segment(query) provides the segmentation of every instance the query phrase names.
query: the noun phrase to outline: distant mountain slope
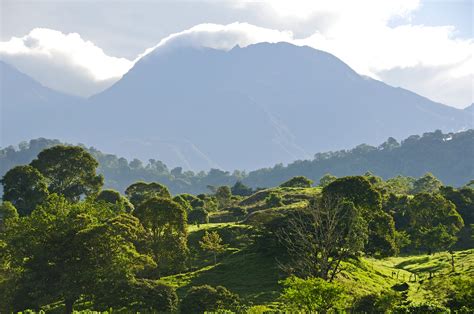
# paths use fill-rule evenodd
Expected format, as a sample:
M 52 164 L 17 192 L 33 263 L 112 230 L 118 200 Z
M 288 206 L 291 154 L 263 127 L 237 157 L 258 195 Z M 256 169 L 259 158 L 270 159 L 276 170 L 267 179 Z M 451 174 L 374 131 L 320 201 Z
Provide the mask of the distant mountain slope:
M 129 161 L 110 154 L 105 154 L 94 148 L 88 149 L 100 163 L 99 172 L 104 174 L 106 187 L 113 188 L 123 192 L 130 184 L 141 180 L 150 182 L 155 181 L 167 185 L 172 193 L 200 193 L 209 192 L 207 186 L 233 185 L 239 180 L 252 187 L 269 187 L 276 186 L 294 176 L 304 175 L 316 182 L 326 173 L 341 176 L 363 174 L 369 171 L 386 179 L 399 175 L 419 177 L 429 171 L 442 180 L 446 185 L 462 186 L 474 178 L 474 130 L 452 134 L 437 132 L 426 133 L 422 136 L 412 135 L 400 143 L 390 140 L 376 147 L 365 145 L 360 145 L 350 150 L 331 152 L 316 154 L 314 159 L 296 161 L 286 166 L 278 164 L 273 167 L 260 169 L 246 174 L 239 171 L 232 173 L 214 169 L 206 173 L 183 172 L 180 168 L 171 169 L 161 162 L 154 160 L 144 163 L 138 160 Z M 0 150 L 0 177 L 14 166 L 31 162 L 42 149 L 61 143 L 57 140 L 37 139 L 21 144 L 19 148 L 8 147 Z
M 389 86 L 381 82 L 361 76 L 333 55 L 307 47 L 299 47 L 285 43 L 273 44 L 263 43 L 242 48 L 236 47 L 228 52 L 206 48 L 174 47 L 160 47 L 143 58 L 117 83 L 105 91 L 85 101 L 50 90 L 5 64 L 1 64 L 2 124 L 1 146 L 32 138 L 47 137 L 75 143 L 82 142 L 128 158 L 135 157 L 145 160 L 152 158 L 161 160 L 173 167 L 197 170 L 214 168 L 251 170 L 282 162 L 287 163 L 300 159 L 308 159 L 316 152 L 353 147 L 360 143 L 377 144 L 392 136 L 399 139 L 437 129 L 447 132 L 454 132 L 474 127 L 471 113 L 437 103 L 406 90 Z
M 72 109 L 76 110 L 77 107 L 80 102 L 79 98 L 60 93 L 43 86 L 30 77 L 22 73 L 13 67 L 1 61 L 0 62 L 0 118 L 1 122 L 0 145 L 15 143 L 24 140 L 41 136 L 50 137 L 62 137 L 68 134 L 67 127 L 70 118 L 68 111 Z
M 204 48 L 159 48 L 138 62 L 132 70 L 113 86 L 90 100 L 90 109 L 98 119 L 95 124 L 100 126 L 100 132 L 90 128 L 90 135 L 99 133 L 108 150 L 127 155 L 130 146 L 139 157 L 155 157 L 169 164 L 198 169 L 217 167 L 228 169 L 253 169 L 276 163 L 308 158 L 315 152 L 351 147 L 363 142 L 370 144 L 380 143 L 390 136 L 401 139 L 412 134 L 439 129 L 446 131 L 458 131 L 472 126 L 472 120 L 467 112 L 437 103 L 406 90 L 389 86 L 381 82 L 360 76 L 341 61 L 330 54 L 307 47 L 298 47 L 287 43 L 271 44 L 264 43 L 242 48 L 237 47 L 227 52 Z

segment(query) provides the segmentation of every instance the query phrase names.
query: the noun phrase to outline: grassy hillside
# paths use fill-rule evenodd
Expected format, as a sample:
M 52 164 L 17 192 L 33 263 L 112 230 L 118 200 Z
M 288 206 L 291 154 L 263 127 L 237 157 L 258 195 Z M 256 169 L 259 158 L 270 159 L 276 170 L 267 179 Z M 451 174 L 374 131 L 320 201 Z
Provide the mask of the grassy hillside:
M 165 281 L 178 288 L 178 294 L 183 295 L 191 286 L 207 284 L 215 286 L 222 285 L 239 294 L 246 304 L 253 304 L 266 305 L 271 308 L 277 306 L 278 298 L 281 288 L 278 282 L 286 276 L 279 269 L 278 262 L 274 256 L 257 251 L 254 247 L 255 230 L 248 225 L 233 223 L 204 224 L 198 228 L 194 226 L 189 228 L 189 243 L 191 250 L 195 252 L 193 263 L 197 266 L 189 272 L 164 278 Z M 403 288 L 404 284 L 408 284 L 407 295 L 407 300 L 413 303 L 429 302 L 436 304 L 443 304 L 450 287 L 451 280 L 457 278 L 468 278 L 474 276 L 474 249 L 454 252 L 455 270 L 452 272 L 451 255 L 446 252 L 429 255 L 404 256 L 379 259 L 362 257 L 343 264 L 344 271 L 336 278 L 346 289 L 347 293 L 354 298 L 373 293 L 377 293 L 398 286 Z M 201 251 L 198 242 L 205 231 L 217 231 L 228 246 L 225 253 L 219 256 L 217 265 L 213 265 L 212 257 Z

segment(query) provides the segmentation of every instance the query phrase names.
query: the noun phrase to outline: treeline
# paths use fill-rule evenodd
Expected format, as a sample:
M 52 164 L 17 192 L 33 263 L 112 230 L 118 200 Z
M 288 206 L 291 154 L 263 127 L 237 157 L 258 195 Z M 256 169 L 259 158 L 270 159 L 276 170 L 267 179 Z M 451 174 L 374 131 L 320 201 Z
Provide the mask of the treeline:
M 411 136 L 399 143 L 392 137 L 377 147 L 363 144 L 351 149 L 316 154 L 313 160 L 298 160 L 286 166 L 278 164 L 273 167 L 247 172 L 238 170 L 231 172 L 215 169 L 203 172 L 184 171 L 180 166 L 170 170 L 163 162 L 153 159 L 145 163 L 137 159 L 129 160 L 110 154 L 105 154 L 94 148 L 87 149 L 99 162 L 98 172 L 104 175 L 106 187 L 115 189 L 122 192 L 132 183 L 137 181 L 160 182 L 168 186 L 172 194 L 185 193 L 199 194 L 207 192 L 209 186 L 233 185 L 238 180 L 253 188 L 274 186 L 295 176 L 303 175 L 315 181 L 319 180 L 323 175 L 330 173 L 336 176 L 358 175 L 369 171 L 385 179 L 399 175 L 414 177 L 419 177 L 428 172 L 432 173 L 446 185 L 462 186 L 474 177 L 474 168 L 471 163 L 474 158 L 474 129 L 462 132 L 444 134 L 440 131 Z M 19 144 L 18 148 L 10 146 L 0 150 L 0 176 L 14 166 L 28 163 L 35 158 L 41 150 L 59 144 L 58 140 L 41 139 L 40 138 Z
M 82 147 L 57 145 L 42 151 L 29 164 L 13 167 L 1 179 L 4 189 L 3 201 L 0 206 L 0 311 L 47 310 L 60 304 L 68 314 L 78 307 L 105 311 L 111 309 L 145 312 L 163 312 L 202 313 L 206 311 L 229 310 L 241 313 L 246 306 L 237 295 L 221 286 L 192 286 L 180 300 L 174 287 L 162 281 L 163 277 L 188 271 L 203 263 L 203 256 L 192 257 L 188 233 L 188 223 L 207 224 L 209 213 L 235 211 L 255 239 L 254 252 L 267 254 L 280 262 L 283 290 L 280 297 L 280 309 L 324 312 L 352 308 L 365 312 L 380 312 L 377 306 L 384 302 L 384 294 L 349 299 L 347 291 L 334 280 L 343 269 L 344 263 L 364 255 L 379 257 L 393 256 L 401 252 L 434 252 L 452 250 L 459 246 L 472 248 L 472 228 L 474 208 L 474 191 L 470 185 L 458 189 L 443 185 L 430 173 L 414 181 L 400 176 L 385 181 L 371 174 L 338 178 L 326 174 L 316 189 L 312 187 L 313 182 L 305 177 L 294 177 L 271 190 L 297 192 L 284 202 L 277 194 L 270 194 L 265 201 L 269 208 L 260 208 L 250 213 L 243 207 L 249 190 L 244 184 L 216 187 L 212 193 L 196 195 L 184 194 L 172 196 L 165 184 L 136 182 L 125 188 L 125 196 L 113 190 L 103 189 L 103 176 L 97 173 L 98 162 Z M 472 311 L 472 290 L 466 292 L 461 284 L 455 283 L 456 292 L 444 305 L 455 311 L 461 308 Z M 219 234 L 206 232 L 199 242 L 201 249 L 213 253 L 215 265 L 217 254 L 226 249 Z M 285 207 L 285 202 L 293 203 L 303 198 L 309 201 L 302 207 Z M 419 313 L 420 307 L 402 313 Z M 468 280 L 464 283 L 472 288 L 474 282 Z M 400 293 L 392 302 L 399 302 Z M 304 192 L 318 191 L 310 195 Z

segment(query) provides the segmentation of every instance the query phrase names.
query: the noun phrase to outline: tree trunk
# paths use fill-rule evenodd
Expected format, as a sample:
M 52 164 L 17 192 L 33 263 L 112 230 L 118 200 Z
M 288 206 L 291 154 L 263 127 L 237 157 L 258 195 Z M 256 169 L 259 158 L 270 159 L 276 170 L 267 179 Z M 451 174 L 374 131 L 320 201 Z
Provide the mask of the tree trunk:
M 72 314 L 73 310 L 73 306 L 75 302 L 75 300 L 70 299 L 66 299 L 65 302 L 65 310 L 66 314 Z

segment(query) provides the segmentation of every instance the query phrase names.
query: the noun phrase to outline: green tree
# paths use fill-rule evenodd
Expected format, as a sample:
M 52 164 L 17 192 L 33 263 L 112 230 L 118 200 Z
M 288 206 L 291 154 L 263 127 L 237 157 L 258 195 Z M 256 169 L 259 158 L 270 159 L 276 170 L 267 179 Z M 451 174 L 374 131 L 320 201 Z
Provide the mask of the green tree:
M 103 184 L 103 177 L 97 174 L 96 169 L 99 163 L 84 148 L 76 146 L 69 146 L 59 145 L 44 150 L 38 154 L 38 158 L 31 162 L 31 166 L 37 169 L 47 180 L 49 192 L 62 195 L 71 201 L 77 202 L 82 197 L 97 194 Z
M 348 176 L 336 180 L 323 188 L 323 198 L 344 199 L 352 202 L 357 207 L 364 210 L 369 215 L 373 212 L 381 209 L 382 199 L 380 194 L 364 176 Z
M 8 201 L 5 201 L 0 204 L 0 221 L 5 221 L 6 219 L 17 218 L 19 217 L 17 210 L 12 203 Z
M 206 231 L 204 235 L 199 243 L 201 248 L 206 251 L 208 251 L 212 253 L 214 258 L 214 264 L 217 264 L 217 254 L 224 252 L 226 246 L 222 243 L 222 239 L 218 233 L 217 231 L 213 231 L 209 232 Z
M 250 196 L 253 192 L 252 188 L 249 187 L 245 185 L 240 181 L 237 181 L 231 189 L 231 193 L 234 195 L 243 196 Z
M 266 199 L 265 200 L 265 204 L 267 208 L 273 208 L 280 207 L 284 205 L 281 196 L 275 193 L 270 193 Z
M 105 291 L 110 291 L 110 287 L 134 277 L 136 273 L 152 263 L 152 259 L 138 253 L 134 243 L 143 237 L 144 231 L 137 218 L 124 213 L 118 215 L 107 208 L 88 201 L 72 204 L 62 197 L 54 195 L 41 205 L 29 216 L 25 216 L 8 225 L 5 232 L 6 254 L 10 268 L 8 280 L 14 288 L 9 301 L 12 310 L 37 309 L 41 306 L 61 300 L 65 303 L 67 313 L 71 313 L 76 301 L 81 297 L 94 301 Z M 114 299 L 119 300 L 122 296 L 118 294 Z
M 290 261 L 282 267 L 286 272 L 303 277 L 318 277 L 331 282 L 341 270 L 341 262 L 361 252 L 366 244 L 368 235 L 367 224 L 363 217 L 363 212 L 350 202 L 337 199 L 322 198 L 312 200 L 308 208 L 301 211 L 293 211 L 282 225 L 277 234 L 280 243 L 286 248 Z
M 118 211 L 124 211 L 130 213 L 134 210 L 134 207 L 128 199 L 123 196 L 117 191 L 110 189 L 105 189 L 100 192 L 96 197 L 96 201 L 102 201 L 116 206 L 113 207 Z
M 204 224 L 209 223 L 209 215 L 207 211 L 202 208 L 198 208 L 191 210 L 188 215 L 188 223 L 191 224 Z
M 38 170 L 28 165 L 24 166 L 17 166 L 8 171 L 1 180 L 4 189 L 3 200 L 11 202 L 21 216 L 30 214 L 33 210 L 47 198 L 48 194 L 47 184 L 46 180 Z
M 224 287 L 222 286 L 213 287 L 208 285 L 204 285 L 200 286 L 192 286 L 187 292 L 181 303 L 181 313 L 198 314 L 206 312 L 214 312 L 220 310 L 233 310 L 239 305 L 240 301 L 239 296 L 233 293 Z
M 188 199 L 183 195 L 178 195 L 174 197 L 173 196 L 173 201 L 177 202 L 179 204 L 188 212 L 190 212 L 193 208 L 193 207 Z
M 313 181 L 303 176 L 296 176 L 281 184 L 280 187 L 287 187 L 304 188 L 308 188 L 312 186 L 313 182 Z
M 320 278 L 311 278 L 303 279 L 292 276 L 280 282 L 285 287 L 280 297 L 284 304 L 292 311 L 299 311 L 307 313 L 326 313 L 331 310 L 343 309 L 346 296 L 343 288 L 339 285 L 335 283 L 330 283 Z
M 321 176 L 319 183 L 319 186 L 324 187 L 325 187 L 336 180 L 337 178 L 337 177 L 328 173 L 329 174 L 325 174 L 322 178 Z
M 131 184 L 125 191 L 126 195 L 130 201 L 136 208 L 142 203 L 152 198 L 171 198 L 171 195 L 167 187 L 159 183 L 155 182 L 147 183 L 142 181 Z
M 407 214 L 409 221 L 407 231 L 410 235 L 412 241 L 416 248 L 424 250 L 431 254 L 432 252 L 444 249 L 448 249 L 456 240 L 456 235 L 464 225 L 462 218 L 457 212 L 454 204 L 445 199 L 442 195 L 438 194 L 421 193 L 416 195 L 410 200 Z
M 442 186 L 443 185 L 441 181 L 434 176 L 434 175 L 430 173 L 426 173 L 425 175 L 416 180 L 413 184 L 413 188 L 411 192 L 412 194 L 425 193 L 437 193 Z
M 152 254 L 157 265 L 156 274 L 159 278 L 162 274 L 169 274 L 183 269 L 185 265 L 188 251 L 187 244 L 187 218 L 186 211 L 177 203 L 168 198 L 163 198 L 153 197 L 140 204 L 133 213 L 138 217 L 148 234 L 148 246 Z
M 232 194 L 231 190 L 229 186 L 221 186 L 217 188 L 215 193 L 214 194 L 218 202 L 219 208 L 221 208 L 221 209 L 226 207 L 229 206 L 231 200 Z
M 395 224 L 393 218 L 388 214 L 380 210 L 374 213 L 372 218 L 369 223 L 368 227 L 370 231 L 367 245 L 365 247 L 365 252 L 369 254 L 384 257 L 390 256 L 398 254 L 400 249 L 398 245 L 397 240 L 399 236 L 395 228 Z

